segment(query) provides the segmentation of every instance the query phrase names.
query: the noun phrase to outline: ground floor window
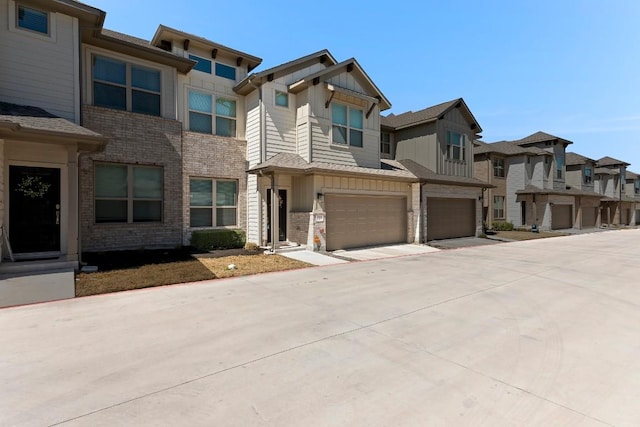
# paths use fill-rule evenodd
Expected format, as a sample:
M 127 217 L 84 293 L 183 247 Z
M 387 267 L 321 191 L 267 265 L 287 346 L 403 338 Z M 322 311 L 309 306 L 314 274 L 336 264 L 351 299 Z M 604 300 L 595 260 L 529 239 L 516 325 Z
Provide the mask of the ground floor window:
M 494 219 L 504 219 L 504 196 L 494 196 L 493 199 L 493 213 Z
M 95 223 L 121 223 L 160 222 L 162 218 L 163 188 L 163 167 L 153 166 L 99 163 L 95 165 L 95 177 L 94 181 L 95 197 Z
M 190 227 L 210 227 L 215 226 L 220 227 L 237 225 L 237 209 L 238 187 L 237 181 L 231 180 L 223 180 L 199 178 L 192 178 L 190 181 Z

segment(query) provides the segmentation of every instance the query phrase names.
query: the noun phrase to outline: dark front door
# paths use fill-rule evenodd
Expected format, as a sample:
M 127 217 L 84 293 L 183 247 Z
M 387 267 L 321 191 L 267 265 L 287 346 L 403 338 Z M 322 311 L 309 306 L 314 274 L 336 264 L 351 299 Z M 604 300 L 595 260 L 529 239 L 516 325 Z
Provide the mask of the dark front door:
M 279 241 L 287 241 L 287 191 L 280 189 L 278 192 L 278 213 Z M 267 242 L 271 242 L 271 223 L 272 225 L 271 217 L 272 213 L 271 204 L 271 189 L 267 189 L 267 231 L 268 233 Z
M 526 217 L 526 201 L 522 201 L 521 204 L 521 209 L 522 225 L 526 225 L 527 224 Z
M 10 217 L 9 230 L 10 242 L 13 252 L 18 253 L 51 252 L 60 250 L 60 169 L 54 168 L 29 167 L 21 166 L 10 166 L 9 182 L 10 192 Z

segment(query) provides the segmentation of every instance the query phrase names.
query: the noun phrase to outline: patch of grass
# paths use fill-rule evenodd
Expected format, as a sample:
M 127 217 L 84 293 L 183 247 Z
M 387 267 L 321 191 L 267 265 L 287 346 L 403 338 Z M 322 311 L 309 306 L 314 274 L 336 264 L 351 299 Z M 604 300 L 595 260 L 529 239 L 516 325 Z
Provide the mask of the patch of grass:
M 94 273 L 79 273 L 76 278 L 76 296 L 85 296 L 165 285 L 247 275 L 268 272 L 281 271 L 308 267 L 310 264 L 277 255 L 265 255 L 259 252 L 242 249 L 221 250 L 203 254 L 192 254 L 187 248 L 177 250 L 123 251 L 95 254 L 85 254 L 83 258 L 85 262 L 98 266 L 99 271 Z M 234 263 L 235 269 L 227 268 Z
M 558 237 L 567 235 L 567 234 L 555 232 L 548 232 L 540 231 L 539 233 L 535 233 L 528 231 L 517 231 L 498 231 L 495 236 L 498 237 L 507 239 L 520 241 L 524 240 L 528 240 L 545 238 Z

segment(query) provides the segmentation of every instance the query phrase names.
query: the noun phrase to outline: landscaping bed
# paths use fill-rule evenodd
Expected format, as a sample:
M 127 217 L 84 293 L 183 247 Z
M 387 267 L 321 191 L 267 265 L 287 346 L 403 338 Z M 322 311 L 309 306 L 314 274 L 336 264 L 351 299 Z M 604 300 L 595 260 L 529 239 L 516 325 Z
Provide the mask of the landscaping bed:
M 219 250 L 206 253 L 193 253 L 189 248 L 183 249 L 159 250 L 121 251 L 85 254 L 82 259 L 86 264 L 98 267 L 98 271 L 91 273 L 79 273 L 76 277 L 76 296 L 84 296 L 181 283 L 294 269 L 309 267 L 309 264 L 278 255 L 266 255 L 259 251 L 249 251 L 242 249 Z M 235 268 L 229 269 L 230 263 Z

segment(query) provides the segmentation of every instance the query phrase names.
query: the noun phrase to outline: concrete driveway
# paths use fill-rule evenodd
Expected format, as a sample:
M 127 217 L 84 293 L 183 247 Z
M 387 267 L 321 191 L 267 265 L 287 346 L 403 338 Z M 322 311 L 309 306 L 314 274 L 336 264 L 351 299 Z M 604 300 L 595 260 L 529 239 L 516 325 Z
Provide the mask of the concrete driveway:
M 403 425 L 572 426 L 638 426 L 640 386 L 640 230 L 626 230 L 469 248 L 423 255 L 311 268 L 302 270 L 144 290 L 0 310 L 0 425 L 112 426 L 117 425 L 249 425 L 306 426 Z

